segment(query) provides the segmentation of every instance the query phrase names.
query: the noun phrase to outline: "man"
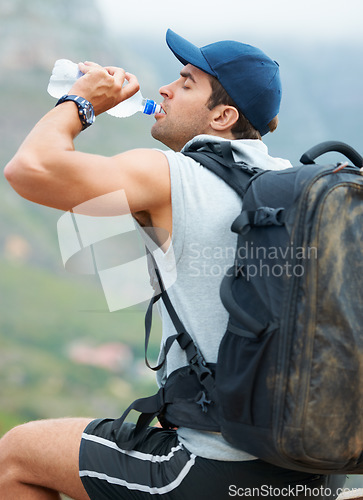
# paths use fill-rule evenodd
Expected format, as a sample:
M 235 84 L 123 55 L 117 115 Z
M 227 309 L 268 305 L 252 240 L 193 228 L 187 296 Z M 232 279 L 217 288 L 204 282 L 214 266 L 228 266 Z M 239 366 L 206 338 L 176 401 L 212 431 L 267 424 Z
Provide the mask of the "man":
M 92 63 L 81 64 L 79 69 L 86 74 L 76 82 L 68 94 L 80 97 L 64 99 L 35 126 L 4 171 L 7 179 L 20 195 L 34 202 L 64 210 L 71 210 L 88 200 L 124 189 L 131 212 L 140 226 L 164 229 L 172 236 L 174 259 L 170 258 L 170 248 L 164 248 L 158 263 L 163 278 L 177 269 L 177 279 L 168 292 L 177 312 L 208 362 L 216 362 L 219 343 L 225 330 L 227 315 L 220 302 L 218 290 L 223 271 L 232 265 L 236 239 L 228 228 L 241 209 L 241 200 L 226 184 L 195 161 L 179 153 L 186 144 L 206 136 L 212 142 L 231 141 L 235 158 L 266 169 L 290 168 L 289 162 L 270 157 L 260 137 L 276 127 L 281 95 L 278 65 L 256 48 L 235 42 L 219 42 L 199 49 L 170 30 L 167 34 L 167 44 L 184 66 L 177 81 L 160 88 L 163 112 L 156 115 L 151 134 L 173 151 L 138 149 L 109 158 L 74 151 L 73 139 L 92 122 L 92 107 L 97 115 L 125 100 L 139 89 L 135 76 L 113 67 L 102 68 Z M 152 496 L 170 499 L 221 499 L 250 494 L 265 496 L 268 488 L 280 488 L 282 497 L 290 487 L 293 496 L 296 485 L 317 488 L 327 485 L 325 477 L 286 470 L 267 464 L 244 452 L 231 447 L 219 433 L 195 430 L 192 425 L 171 431 L 152 427 L 134 451 L 126 452 L 116 443 L 129 439 L 133 429 L 132 424 L 124 424 L 115 435 L 112 431 L 113 420 L 60 419 L 28 423 L 12 430 L 0 441 L 0 490 L 3 499 L 56 499 L 60 491 L 75 499 L 146 499 Z M 173 371 L 186 364 L 185 353 L 173 344 L 158 378 L 161 385 Z M 163 329 L 162 352 L 166 339 L 176 331 L 166 311 L 162 309 Z M 130 83 L 122 87 L 125 77 Z M 111 206 L 107 210 L 119 210 Z

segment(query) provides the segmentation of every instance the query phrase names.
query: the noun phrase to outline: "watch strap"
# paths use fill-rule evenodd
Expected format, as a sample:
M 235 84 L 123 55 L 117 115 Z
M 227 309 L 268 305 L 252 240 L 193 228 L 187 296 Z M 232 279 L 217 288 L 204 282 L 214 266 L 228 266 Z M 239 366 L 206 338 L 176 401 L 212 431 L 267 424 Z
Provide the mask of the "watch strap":
M 82 125 L 82 130 L 83 130 L 90 126 L 95 120 L 95 116 L 93 107 L 91 103 L 87 100 L 80 96 L 74 95 L 70 95 L 66 94 L 61 97 L 57 102 L 55 106 L 63 103 L 69 101 L 75 102 L 78 108 L 79 117 Z

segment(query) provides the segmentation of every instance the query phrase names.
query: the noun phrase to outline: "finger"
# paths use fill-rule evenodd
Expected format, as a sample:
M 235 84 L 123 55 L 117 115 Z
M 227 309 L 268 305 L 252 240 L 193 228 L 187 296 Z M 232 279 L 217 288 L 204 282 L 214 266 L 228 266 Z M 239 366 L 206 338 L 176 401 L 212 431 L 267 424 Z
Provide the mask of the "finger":
M 104 68 L 108 73 L 111 76 L 113 76 L 115 84 L 120 85 L 120 89 L 123 85 L 125 80 L 125 70 L 121 68 L 110 66 Z
M 127 72 L 125 72 L 126 78 L 128 81 L 136 79 L 136 76 L 131 73 Z
M 102 66 L 97 63 L 90 61 L 84 61 L 84 63 L 86 66 L 95 67 L 102 68 Z
M 140 88 L 140 86 L 136 76 L 130 73 L 126 72 L 125 76 L 128 82 L 129 82 L 128 85 L 124 86 L 122 90 L 123 92 L 123 99 L 127 99 L 135 94 Z
M 127 72 L 126 73 L 124 69 L 116 67 L 111 66 L 104 68 L 108 71 L 110 75 L 114 77 L 115 83 L 121 86 L 121 90 L 122 100 L 125 100 L 134 95 L 140 88 L 139 83 L 135 75 Z M 128 81 L 127 85 L 124 85 L 125 78 Z
M 103 69 L 106 69 L 111 76 L 113 76 L 118 73 L 121 72 L 122 72 L 124 76 L 126 72 L 125 71 L 123 68 L 112 66 L 108 66 Z
M 102 68 L 101 66 L 96 63 L 86 61 L 84 62 L 80 62 L 78 65 L 79 68 L 81 72 L 85 74 L 91 70 L 95 68 Z

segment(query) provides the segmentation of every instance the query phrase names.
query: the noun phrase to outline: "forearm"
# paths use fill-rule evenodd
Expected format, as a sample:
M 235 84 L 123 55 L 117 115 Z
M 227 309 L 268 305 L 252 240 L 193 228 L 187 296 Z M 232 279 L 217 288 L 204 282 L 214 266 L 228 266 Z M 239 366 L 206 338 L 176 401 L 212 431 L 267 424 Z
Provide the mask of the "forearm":
M 42 151 L 44 154 L 44 145 L 50 146 L 60 151 L 67 151 L 74 150 L 74 140 L 82 130 L 82 126 L 78 116 L 78 110 L 76 104 L 72 102 L 66 102 L 61 105 L 57 106 L 48 112 L 34 127 L 28 135 L 19 149 L 19 153 L 29 150 Z
M 13 158 L 4 169 L 5 176 L 14 189 L 23 197 L 31 199 L 31 193 L 35 194 L 42 186 L 42 180 L 57 175 L 66 174 L 69 152 L 74 151 L 74 139 L 80 132 L 82 128 L 78 115 L 77 106 L 72 102 L 67 102 L 53 109 L 44 116 L 35 126 L 26 138 Z

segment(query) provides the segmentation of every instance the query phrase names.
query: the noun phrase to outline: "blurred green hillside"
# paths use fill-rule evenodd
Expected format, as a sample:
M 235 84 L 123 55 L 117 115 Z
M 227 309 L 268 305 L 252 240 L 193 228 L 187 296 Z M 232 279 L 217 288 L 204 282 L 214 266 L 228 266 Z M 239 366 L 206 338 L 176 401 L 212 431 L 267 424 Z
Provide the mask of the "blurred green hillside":
M 26 420 L 62 416 L 103 415 L 117 416 L 134 398 L 150 393 L 155 387 L 154 377 L 148 373 L 143 363 L 142 310 L 132 308 L 112 314 L 108 312 L 105 300 L 94 285 L 90 286 L 60 275 L 56 277 L 50 272 L 1 260 L 0 265 L 0 292 L 1 298 L 0 331 L 0 435 L 13 425 Z M 110 360 L 110 369 L 75 362 L 72 355 L 76 346 L 94 347 L 111 343 L 113 349 L 122 343 L 130 347 L 125 356 Z M 150 358 L 156 358 L 158 341 L 157 336 L 150 348 Z

